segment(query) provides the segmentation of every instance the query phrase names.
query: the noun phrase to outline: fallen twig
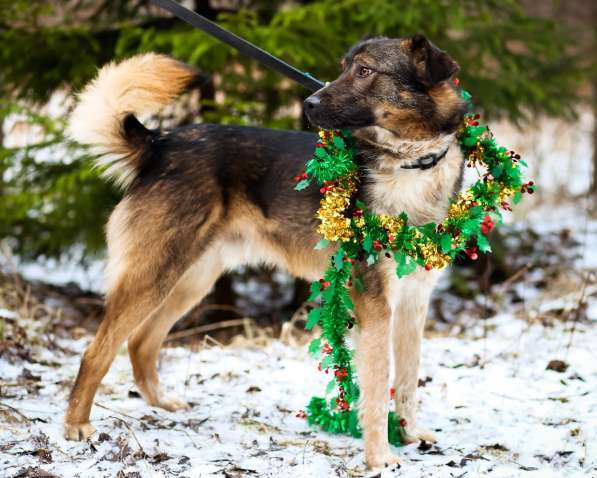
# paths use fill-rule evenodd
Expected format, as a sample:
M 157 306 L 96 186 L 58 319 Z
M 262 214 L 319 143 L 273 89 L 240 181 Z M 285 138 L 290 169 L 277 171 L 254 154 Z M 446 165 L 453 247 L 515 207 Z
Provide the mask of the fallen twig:
M 17 409 L 3 402 L 0 402 L 0 406 L 3 407 L 4 407 L 14 412 L 25 420 L 30 423 L 35 421 L 32 419 L 31 419 L 22 413 Z
M 130 426 L 125 420 L 115 416 L 113 416 L 109 417 L 115 419 L 124 424 L 136 442 L 139 448 L 139 450 L 143 456 L 147 456 L 145 452 L 136 435 Z
M 578 300 L 577 305 L 573 312 L 573 323 L 570 332 L 569 340 L 566 349 L 566 357 L 568 357 L 572 344 L 574 335 L 576 331 L 578 322 L 579 322 L 581 314 L 583 307 L 583 303 L 589 280 L 591 273 L 587 273 L 584 278 Z
M 215 323 L 194 327 L 181 331 L 170 334 L 166 337 L 165 342 L 185 338 L 207 332 L 240 326 L 244 326 L 246 331 L 248 326 L 252 325 L 253 320 L 249 318 L 242 318 L 240 319 L 232 319 Z

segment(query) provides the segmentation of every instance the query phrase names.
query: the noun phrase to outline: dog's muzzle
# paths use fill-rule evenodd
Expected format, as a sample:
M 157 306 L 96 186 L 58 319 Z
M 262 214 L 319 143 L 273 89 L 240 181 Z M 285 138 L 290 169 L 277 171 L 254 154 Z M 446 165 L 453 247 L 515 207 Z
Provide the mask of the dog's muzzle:
M 319 96 L 315 95 L 310 95 L 304 102 L 304 107 L 306 112 L 317 109 L 320 105 L 321 104 L 321 100 Z
M 320 121 L 322 120 L 321 115 L 323 108 L 322 109 L 321 97 L 316 93 L 305 99 L 304 104 L 304 111 L 307 117 L 312 124 L 316 126 L 323 126 Z

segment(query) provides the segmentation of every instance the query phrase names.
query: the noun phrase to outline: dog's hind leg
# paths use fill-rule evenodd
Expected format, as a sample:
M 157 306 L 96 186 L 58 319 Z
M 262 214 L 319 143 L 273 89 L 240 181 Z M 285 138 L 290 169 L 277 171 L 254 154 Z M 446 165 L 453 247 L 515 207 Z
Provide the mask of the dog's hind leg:
M 168 288 L 168 282 L 158 277 L 145 278 L 140 284 L 132 274 L 125 274 L 121 279 L 117 288 L 108 295 L 106 302 L 106 315 L 99 327 L 95 337 L 84 353 L 77 377 L 71 394 L 65 420 L 65 434 L 67 439 L 81 440 L 86 439 L 94 432 L 94 428 L 90 425 L 89 420 L 90 411 L 97 388 L 111 365 L 121 344 L 125 341 L 132 330 L 153 312 L 164 298 L 160 291 Z
M 222 271 L 222 266 L 218 254 L 207 252 L 186 272 L 155 313 L 135 329 L 128 342 L 128 347 L 136 383 L 143 397 L 148 404 L 172 411 L 188 407 L 187 403 L 170 394 L 166 394 L 160 385 L 157 367 L 157 362 L 162 344 L 173 324 L 204 297 L 208 292 Z
M 377 288 L 372 276 L 365 279 L 367 289 L 360 295 L 354 294 L 355 310 L 359 326 L 357 337 L 355 361 L 361 393 L 359 407 L 359 420 L 363 430 L 366 460 L 368 465 L 373 468 L 382 467 L 398 463 L 398 457 L 392 453 L 389 446 L 387 433 L 388 425 L 388 417 L 387 404 L 388 400 L 390 316 L 391 311 L 386 299 L 379 291 L 381 284 Z
M 422 440 L 433 442 L 437 441 L 433 432 L 419 428 L 416 421 L 418 377 L 421 345 L 430 296 L 437 278 L 437 272 L 427 271 L 417 271 L 408 277 L 401 279 L 396 309 L 394 313 L 394 328 L 393 332 L 395 377 L 394 378 L 396 412 L 405 422 L 405 442 L 410 443 Z
M 210 213 L 198 214 L 196 222 L 182 221 L 180 227 L 171 227 L 168 221 L 170 216 L 163 206 L 147 197 L 137 200 L 133 197 L 122 201 L 111 216 L 108 228 L 108 265 L 107 269 L 108 287 L 105 318 L 100 325 L 94 339 L 84 353 L 78 374 L 71 394 L 65 419 L 65 434 L 68 439 L 83 440 L 95 431 L 88 420 L 96 391 L 102 379 L 107 372 L 120 346 L 136 328 L 159 308 L 194 260 L 193 244 L 205 239 L 209 224 Z

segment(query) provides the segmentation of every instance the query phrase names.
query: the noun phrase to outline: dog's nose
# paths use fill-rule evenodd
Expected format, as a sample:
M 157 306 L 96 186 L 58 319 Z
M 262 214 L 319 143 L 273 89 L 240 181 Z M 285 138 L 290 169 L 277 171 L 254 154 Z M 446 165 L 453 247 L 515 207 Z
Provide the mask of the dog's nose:
M 319 97 L 315 95 L 312 95 L 307 98 L 304 102 L 305 109 L 311 110 L 319 106 L 321 101 Z

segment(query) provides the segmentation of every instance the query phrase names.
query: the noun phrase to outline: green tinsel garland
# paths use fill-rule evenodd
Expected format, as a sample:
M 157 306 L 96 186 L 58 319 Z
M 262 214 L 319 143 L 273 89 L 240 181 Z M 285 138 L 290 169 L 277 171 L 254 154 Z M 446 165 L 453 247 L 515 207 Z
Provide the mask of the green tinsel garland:
M 332 375 L 326 389 L 327 398 L 313 397 L 305 410 L 308 424 L 316 424 L 328 432 L 361 436 L 357 413 L 359 389 L 352 365 L 353 353 L 346 344 L 345 332 L 355 324 L 354 306 L 349 293 L 352 286 L 359 294 L 363 289 L 362 280 L 353 267 L 360 260 L 371 266 L 377 262 L 381 254 L 395 257 L 397 277 L 404 277 L 422 265 L 425 269 L 442 268 L 463 251 L 473 260 L 478 257 L 478 251 L 491 252 L 486 236 L 502 218 L 500 209 L 511 210 L 506 199 L 511 196 L 514 203 L 519 202 L 523 192 L 534 193 L 534 182 L 523 183 L 520 165 L 527 166 L 517 154 L 497 145 L 487 126 L 478 123 L 479 115 L 467 115 L 463 127 L 458 134 L 458 142 L 469 166 L 483 166 L 487 171 L 467 191 L 450 200 L 449 214 L 441 224 L 430 223 L 420 226 L 410 225 L 405 211 L 398 217 L 379 216 L 369 211 L 365 203 L 353 198 L 358 183 L 355 142 L 349 132 L 322 132 L 314 157 L 306 164 L 306 172 L 296 177 L 298 190 L 306 188 L 315 179 L 324 195 L 318 215 L 322 222 L 320 229 L 325 238 L 317 244 L 316 249 L 326 248 L 333 242 L 338 242 L 338 249 L 332 256 L 323 278 L 311 285 L 310 302 L 321 296 L 321 306 L 309 311 L 306 327 L 309 331 L 319 324 L 322 330 L 321 336 L 310 342 L 309 351 L 320 358 L 319 368 Z M 388 414 L 388 440 L 395 445 L 401 445 L 405 425 L 393 411 Z M 470 102 L 470 95 L 461 89 L 461 96 Z

